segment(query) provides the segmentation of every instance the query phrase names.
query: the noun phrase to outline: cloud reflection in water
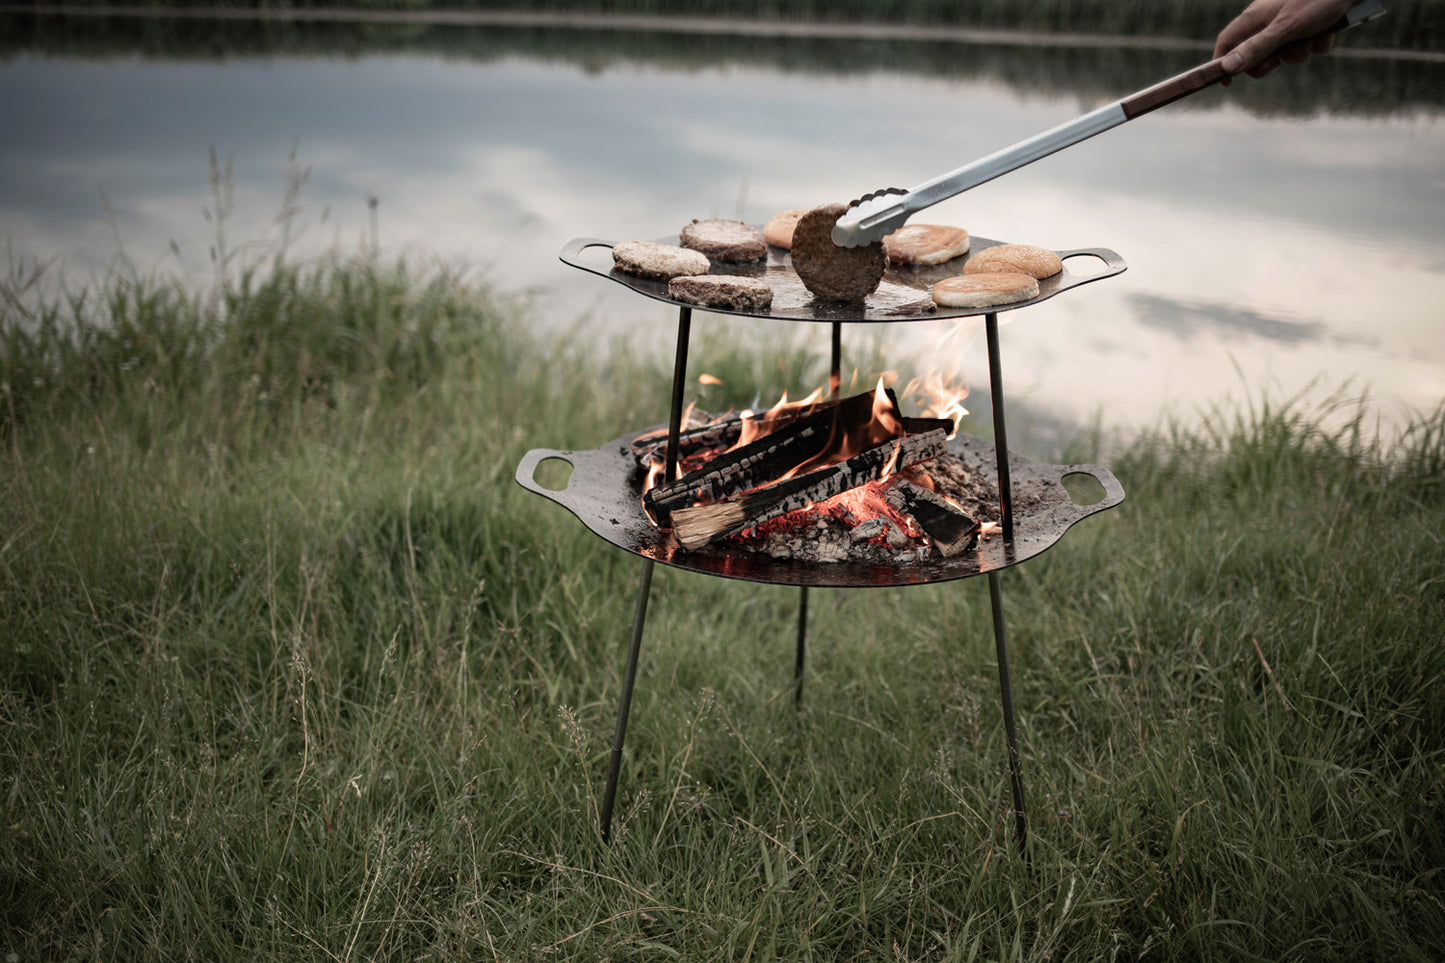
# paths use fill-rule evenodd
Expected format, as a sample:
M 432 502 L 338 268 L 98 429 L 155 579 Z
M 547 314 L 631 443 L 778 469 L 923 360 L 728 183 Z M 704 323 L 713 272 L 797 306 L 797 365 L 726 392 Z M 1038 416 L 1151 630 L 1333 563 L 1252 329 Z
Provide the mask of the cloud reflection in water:
M 657 238 L 696 217 L 721 216 L 760 222 L 777 211 L 848 198 L 879 187 L 910 185 L 1070 118 L 1090 104 L 1041 84 L 1009 87 L 990 74 L 931 75 L 876 66 L 868 73 L 793 71 L 765 63 L 640 63 L 604 59 L 601 70 L 517 53 L 481 62 L 372 57 L 348 61 L 122 62 L 103 64 L 19 59 L 0 65 L 0 222 L 16 254 L 60 258 L 84 277 L 104 269 L 116 252 L 98 192 L 110 197 L 119 234 L 136 262 L 167 264 L 173 239 L 193 280 L 208 278 L 205 165 L 210 147 L 235 163 L 237 207 L 231 229 L 236 241 L 273 236 L 287 153 L 294 148 L 313 171 L 303 198 L 312 219 L 300 249 L 357 248 L 368 231 L 366 196 L 377 195 L 383 251 L 428 251 L 448 261 L 482 266 L 496 285 L 535 294 L 539 322 L 566 329 L 584 316 L 600 340 L 625 330 L 639 351 L 671 343 L 669 310 L 557 263 L 557 253 L 571 237 Z M 1151 423 L 1164 403 L 1207 397 L 1230 372 L 1230 352 L 1249 350 L 1260 383 L 1306 384 L 1322 376 L 1357 376 L 1416 406 L 1445 398 L 1445 283 L 1437 267 L 1445 241 L 1438 158 L 1445 155 L 1441 113 L 1418 109 L 1371 118 L 1274 119 L 1240 111 L 1221 93 L 1188 109 L 1169 108 L 931 209 L 926 219 L 965 226 L 978 235 L 1065 248 L 1107 246 L 1122 254 L 1130 271 L 1009 318 L 1004 348 L 1010 387 L 1040 406 L 1084 416 L 1102 407 L 1120 423 Z M 932 358 L 940 334 L 919 323 L 892 337 L 899 352 Z M 982 52 L 960 44 L 961 59 Z

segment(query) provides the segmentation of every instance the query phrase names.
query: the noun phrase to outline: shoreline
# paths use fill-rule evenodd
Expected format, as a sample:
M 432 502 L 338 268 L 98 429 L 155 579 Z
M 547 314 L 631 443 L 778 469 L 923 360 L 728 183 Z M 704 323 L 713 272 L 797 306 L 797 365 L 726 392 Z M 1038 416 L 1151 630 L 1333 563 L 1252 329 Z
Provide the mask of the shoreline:
M 1209 41 L 1167 37 L 1143 37 L 1115 34 L 1060 33 L 915 24 L 834 23 L 740 20 L 718 17 L 703 17 L 545 12 L 441 10 L 418 11 L 374 11 L 351 8 L 331 9 L 297 9 L 163 8 L 135 6 L 28 5 L 0 4 L 0 14 L 107 18 L 383 24 L 426 24 L 450 26 L 641 32 L 849 40 L 938 41 L 964 44 L 1069 48 L 1122 48 L 1148 50 L 1209 52 Z M 1392 49 L 1346 48 L 1334 50 L 1330 56 L 1369 59 L 1445 62 L 1445 52 Z

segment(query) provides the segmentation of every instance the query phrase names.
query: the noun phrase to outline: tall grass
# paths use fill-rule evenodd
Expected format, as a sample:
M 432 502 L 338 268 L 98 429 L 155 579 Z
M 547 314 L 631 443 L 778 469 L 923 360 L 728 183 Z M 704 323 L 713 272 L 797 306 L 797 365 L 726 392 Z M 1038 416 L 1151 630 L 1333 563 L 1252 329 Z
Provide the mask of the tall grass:
M 454 272 L 343 256 L 246 273 L 202 294 L 133 279 L 51 300 L 7 296 L 0 326 L 0 799 L 0 951 L 20 959 L 1294 959 L 1439 958 L 1442 932 L 1445 577 L 1445 411 L 1424 418 L 1398 451 L 1360 431 L 1326 432 L 1303 407 L 1261 405 L 1142 438 L 1113 465 L 1130 498 L 1003 579 L 1030 804 L 1031 860 L 1013 846 L 988 601 L 977 583 L 815 594 L 805 705 L 790 703 L 796 593 L 658 569 L 612 846 L 598 842 L 595 819 L 639 566 L 509 477 L 528 446 L 587 447 L 664 418 L 667 373 L 622 351 L 586 351 L 584 331 L 552 342 L 524 331 L 525 308 Z M 807 353 L 785 343 L 747 352 L 713 341 L 695 351 L 695 369 L 724 374 L 714 408 L 818 375 Z

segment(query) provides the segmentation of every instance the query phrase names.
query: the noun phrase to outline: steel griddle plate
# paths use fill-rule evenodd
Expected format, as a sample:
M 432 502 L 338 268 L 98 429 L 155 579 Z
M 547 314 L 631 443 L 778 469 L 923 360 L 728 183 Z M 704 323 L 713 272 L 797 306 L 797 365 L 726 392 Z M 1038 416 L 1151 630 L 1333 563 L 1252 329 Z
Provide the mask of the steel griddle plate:
M 642 508 L 642 477 L 630 445 L 643 431 L 621 437 L 590 451 L 531 450 L 524 456 L 515 474 L 519 485 L 566 508 L 596 534 L 621 549 L 676 567 L 713 575 L 763 583 L 824 587 L 867 587 L 932 583 L 964 578 L 1018 564 L 1050 548 L 1076 521 L 1119 504 L 1125 496 L 1121 485 L 1107 469 L 1092 465 L 1044 465 L 1010 452 L 1010 471 L 1015 517 L 1013 541 L 1005 541 L 998 532 L 980 541 L 978 548 L 953 557 L 894 563 L 858 562 L 822 563 L 781 560 L 718 543 L 692 552 L 685 551 L 671 534 L 655 530 Z M 997 484 L 996 449 L 990 442 L 958 434 L 948 448 L 992 483 Z M 1070 474 L 1087 474 L 1104 486 L 1104 498 L 1092 505 L 1078 505 L 1060 482 Z M 573 466 L 566 487 L 560 490 L 545 489 L 534 477 L 538 465 L 554 458 Z
M 584 237 L 566 243 L 559 256 L 563 263 L 613 280 L 645 296 L 679 307 L 692 307 L 712 313 L 800 321 L 889 322 L 958 318 L 1014 310 L 1033 305 L 1080 285 L 1122 273 L 1127 267 L 1118 253 L 1100 247 L 1056 252 L 1065 263 L 1062 272 L 1039 282 L 1040 293 L 1036 298 L 984 309 L 935 306 L 929 293 L 936 282 L 961 274 L 969 256 L 1004 242 L 973 236 L 969 253 L 939 265 L 915 267 L 890 265 L 877 291 L 860 304 L 818 301 L 809 293 L 792 267 L 789 253 L 769 244 L 767 260 L 737 265 L 714 262 L 709 274 L 760 277 L 774 289 L 772 307 L 763 312 L 705 308 L 669 298 L 666 282 L 638 277 L 615 269 L 610 250 L 616 242 Z M 658 243 L 678 245 L 679 236 L 656 239 Z M 1071 260 L 1080 272 L 1071 270 Z

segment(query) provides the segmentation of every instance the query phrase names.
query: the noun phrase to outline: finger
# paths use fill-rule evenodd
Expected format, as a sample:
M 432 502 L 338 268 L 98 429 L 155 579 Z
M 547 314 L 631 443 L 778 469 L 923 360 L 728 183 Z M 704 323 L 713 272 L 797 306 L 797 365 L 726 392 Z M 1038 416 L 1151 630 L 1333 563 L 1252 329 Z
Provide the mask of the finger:
M 1283 61 L 1278 57 L 1270 57 L 1246 71 L 1249 76 L 1255 78 L 1261 78 L 1266 76 L 1271 73 L 1279 67 Z
M 1285 63 L 1298 64 L 1306 62 L 1312 54 L 1312 41 L 1301 41 L 1288 44 L 1275 53 L 1275 58 Z
M 1230 52 L 1266 27 L 1272 18 L 1272 14 L 1264 11 L 1258 6 L 1252 4 L 1230 22 L 1220 33 L 1217 38 L 1213 55 L 1216 59 Z

